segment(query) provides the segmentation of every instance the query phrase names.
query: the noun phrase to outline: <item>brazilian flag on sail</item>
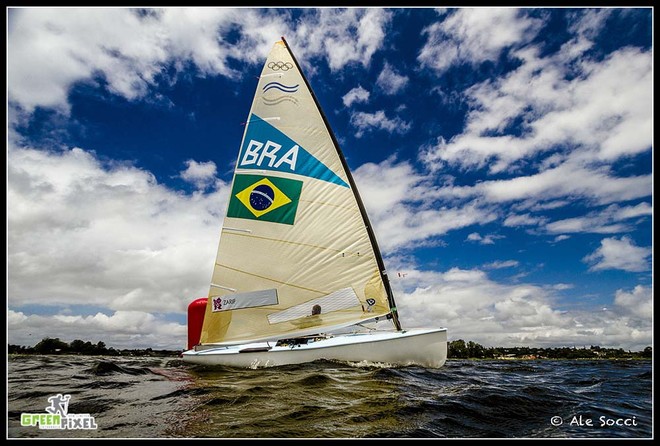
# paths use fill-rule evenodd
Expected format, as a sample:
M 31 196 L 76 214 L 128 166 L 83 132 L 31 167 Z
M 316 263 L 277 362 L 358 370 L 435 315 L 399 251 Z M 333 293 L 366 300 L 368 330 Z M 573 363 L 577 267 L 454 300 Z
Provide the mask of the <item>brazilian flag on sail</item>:
M 227 215 L 228 217 L 249 219 L 293 225 L 302 188 L 302 181 L 261 175 L 237 175 L 234 179 Z

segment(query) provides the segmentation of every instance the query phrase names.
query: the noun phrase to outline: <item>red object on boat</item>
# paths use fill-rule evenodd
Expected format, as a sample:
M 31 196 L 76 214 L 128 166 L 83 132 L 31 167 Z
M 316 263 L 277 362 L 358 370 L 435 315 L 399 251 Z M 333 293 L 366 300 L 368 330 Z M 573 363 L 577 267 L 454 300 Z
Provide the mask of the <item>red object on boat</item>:
M 204 297 L 205 298 L 199 298 L 191 302 L 188 307 L 188 348 L 189 350 L 199 343 L 208 298 Z

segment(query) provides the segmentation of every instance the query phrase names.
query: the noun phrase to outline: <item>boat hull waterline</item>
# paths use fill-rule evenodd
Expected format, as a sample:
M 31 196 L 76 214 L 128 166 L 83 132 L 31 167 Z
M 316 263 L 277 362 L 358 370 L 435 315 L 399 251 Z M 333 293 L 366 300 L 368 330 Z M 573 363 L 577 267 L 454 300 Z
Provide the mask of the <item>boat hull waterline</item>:
M 445 328 L 439 329 L 417 329 L 381 332 L 344 334 L 300 344 L 277 345 L 273 342 L 265 342 L 209 348 L 198 350 L 193 349 L 183 352 L 182 357 L 185 362 L 202 365 L 215 366 L 228 366 L 246 368 L 260 368 L 305 363 L 323 359 L 349 362 L 367 365 L 377 363 L 393 366 L 405 366 L 414 365 L 432 368 L 438 368 L 444 365 L 447 355 L 447 333 Z

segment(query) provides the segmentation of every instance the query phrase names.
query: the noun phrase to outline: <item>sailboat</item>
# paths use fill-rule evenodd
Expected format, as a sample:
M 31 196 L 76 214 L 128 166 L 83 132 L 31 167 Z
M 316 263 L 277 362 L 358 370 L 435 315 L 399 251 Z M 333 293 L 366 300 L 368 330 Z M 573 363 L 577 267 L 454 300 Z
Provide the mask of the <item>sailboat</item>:
M 194 301 L 188 306 L 188 349 L 182 353 L 183 361 L 195 364 L 258 368 L 325 360 L 397 366 L 415 365 L 437 368 L 445 364 L 447 353 L 447 332 L 445 328 L 402 329 L 392 290 L 376 238 L 348 165 L 320 105 L 287 42 L 283 38 L 274 44 L 263 67 L 246 124 L 236 164 L 208 296 Z

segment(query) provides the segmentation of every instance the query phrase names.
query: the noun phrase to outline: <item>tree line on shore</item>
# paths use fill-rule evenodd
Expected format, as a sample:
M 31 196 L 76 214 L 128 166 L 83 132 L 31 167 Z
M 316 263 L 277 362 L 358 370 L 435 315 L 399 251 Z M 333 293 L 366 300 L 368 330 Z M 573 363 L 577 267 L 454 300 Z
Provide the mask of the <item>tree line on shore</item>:
M 621 348 L 605 348 L 594 346 L 578 348 L 574 347 L 553 347 L 549 348 L 531 347 L 485 347 L 475 342 L 460 339 L 448 342 L 448 359 L 650 359 L 652 355 L 652 347 L 648 346 L 642 351 L 637 352 L 627 351 Z M 100 341 L 95 344 L 89 341 L 75 340 L 70 343 L 65 342 L 57 338 L 47 338 L 43 339 L 33 347 L 8 345 L 8 354 L 70 354 L 116 356 L 178 356 L 181 351 L 175 350 L 131 349 L 123 349 L 107 348 L 104 342 Z
M 68 354 L 91 355 L 114 356 L 176 356 L 181 352 L 176 350 L 153 350 L 152 348 L 140 349 L 116 349 L 112 347 L 107 348 L 104 342 L 100 341 L 95 344 L 89 341 L 75 340 L 70 343 L 65 342 L 57 338 L 47 338 L 43 339 L 33 347 L 29 347 L 14 345 L 8 345 L 8 354 Z
M 581 347 L 552 347 L 548 348 L 534 347 L 485 347 L 472 341 L 465 342 L 463 339 L 448 342 L 448 359 L 466 359 L 470 358 L 481 359 L 651 359 L 653 347 L 649 346 L 638 352 L 626 351 L 621 348 L 604 348 L 599 346 Z

